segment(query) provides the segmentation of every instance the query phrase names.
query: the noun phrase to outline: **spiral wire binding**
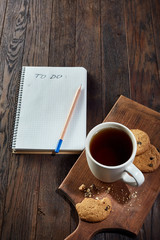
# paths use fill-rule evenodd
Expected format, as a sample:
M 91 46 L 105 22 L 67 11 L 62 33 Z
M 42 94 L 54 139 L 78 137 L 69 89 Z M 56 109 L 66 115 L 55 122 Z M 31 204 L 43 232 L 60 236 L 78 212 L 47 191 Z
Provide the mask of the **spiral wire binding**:
M 20 78 L 19 93 L 20 94 L 17 94 L 18 99 L 16 100 L 18 100 L 17 103 L 17 108 L 15 117 L 15 121 L 13 134 L 12 145 L 12 149 L 15 149 L 16 145 L 16 144 L 18 129 L 19 122 L 21 109 L 22 100 L 23 88 L 24 84 L 25 72 L 25 67 L 22 67 L 22 70 L 20 74 L 21 74 Z

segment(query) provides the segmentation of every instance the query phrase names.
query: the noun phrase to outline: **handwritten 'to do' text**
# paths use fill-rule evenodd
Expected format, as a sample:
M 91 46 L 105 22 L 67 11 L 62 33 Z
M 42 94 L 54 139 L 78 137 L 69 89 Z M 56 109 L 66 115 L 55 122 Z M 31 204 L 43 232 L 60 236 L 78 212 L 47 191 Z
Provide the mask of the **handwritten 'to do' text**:
M 63 75 L 59 74 L 52 74 L 48 77 L 49 76 L 42 74 L 37 74 L 39 73 L 35 74 L 35 78 L 38 79 L 43 79 L 47 78 L 52 79 L 59 79 L 63 77 Z

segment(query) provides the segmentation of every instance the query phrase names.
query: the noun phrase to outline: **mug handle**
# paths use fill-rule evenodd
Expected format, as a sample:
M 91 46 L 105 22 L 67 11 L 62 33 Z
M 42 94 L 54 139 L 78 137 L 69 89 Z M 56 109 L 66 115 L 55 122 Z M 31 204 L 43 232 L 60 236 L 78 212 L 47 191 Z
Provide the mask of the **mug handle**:
M 140 170 L 139 170 L 132 162 L 125 170 L 122 175 L 122 180 L 126 183 L 132 186 L 138 186 L 142 185 L 145 179 L 144 176 Z M 130 176 L 131 175 L 133 176 Z

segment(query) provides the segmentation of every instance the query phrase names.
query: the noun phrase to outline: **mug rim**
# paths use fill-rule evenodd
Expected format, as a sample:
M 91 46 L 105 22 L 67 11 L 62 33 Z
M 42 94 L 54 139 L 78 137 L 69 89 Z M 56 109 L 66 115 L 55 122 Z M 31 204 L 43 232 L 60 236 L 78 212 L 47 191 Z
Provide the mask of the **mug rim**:
M 106 169 L 117 169 L 127 165 L 129 163 L 132 163 L 133 161 L 131 162 L 132 158 L 134 158 L 136 154 L 137 148 L 137 143 L 134 135 L 129 128 L 122 124 L 117 122 L 104 122 L 97 125 L 90 130 L 87 136 L 86 141 L 85 148 L 86 152 L 89 156 L 92 161 L 101 167 L 102 167 Z M 108 126 L 108 127 L 105 128 L 114 128 L 125 130 L 124 132 L 126 132 L 130 138 L 132 142 L 132 147 L 133 147 L 131 155 L 128 160 L 121 164 L 114 166 L 110 166 L 102 164 L 95 160 L 92 156 L 90 152 L 90 141 L 95 134 L 96 133 L 103 129 L 102 128 L 101 126 L 106 126 L 104 125 Z M 110 125 L 110 127 L 109 126 L 107 125 Z

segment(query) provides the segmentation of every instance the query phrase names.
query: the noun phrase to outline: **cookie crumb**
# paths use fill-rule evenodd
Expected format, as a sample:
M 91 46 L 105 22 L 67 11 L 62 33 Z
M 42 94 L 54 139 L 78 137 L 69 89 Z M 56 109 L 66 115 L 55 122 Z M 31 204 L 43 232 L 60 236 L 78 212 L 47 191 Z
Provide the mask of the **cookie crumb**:
M 137 192 L 133 192 L 131 196 L 132 198 L 136 198 L 137 196 Z
M 84 191 L 86 188 L 85 184 L 82 184 L 79 188 L 80 191 Z
M 108 187 L 106 191 L 106 193 L 109 193 L 111 189 L 111 187 Z
M 91 190 L 96 191 L 97 189 L 95 185 L 96 184 L 93 184 L 90 186 Z

